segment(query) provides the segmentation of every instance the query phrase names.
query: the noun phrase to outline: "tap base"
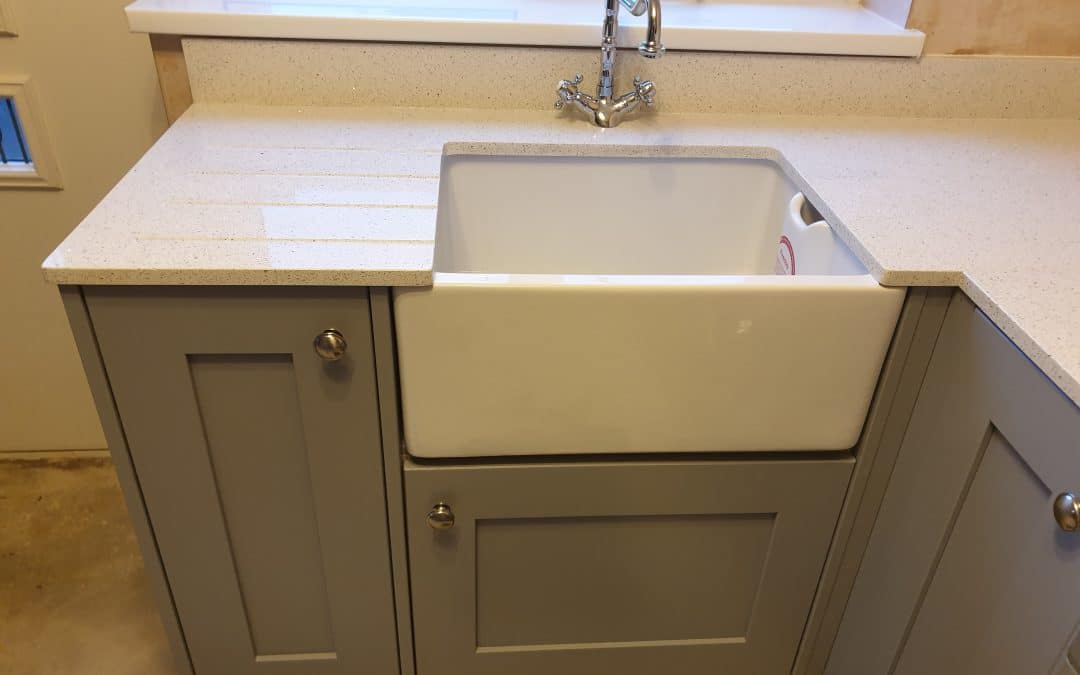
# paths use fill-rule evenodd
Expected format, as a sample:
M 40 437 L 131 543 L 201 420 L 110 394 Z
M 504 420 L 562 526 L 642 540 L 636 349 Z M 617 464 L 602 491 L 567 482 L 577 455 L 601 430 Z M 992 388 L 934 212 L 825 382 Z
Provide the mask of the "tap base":
M 580 74 L 573 79 L 560 81 L 557 89 L 559 97 L 555 104 L 555 109 L 562 109 L 569 103 L 597 126 L 604 128 L 616 127 L 625 117 L 633 112 L 643 104 L 650 108 L 654 103 L 656 88 L 654 83 L 635 78 L 635 90 L 618 97 L 600 96 L 594 97 L 579 90 L 582 79 Z

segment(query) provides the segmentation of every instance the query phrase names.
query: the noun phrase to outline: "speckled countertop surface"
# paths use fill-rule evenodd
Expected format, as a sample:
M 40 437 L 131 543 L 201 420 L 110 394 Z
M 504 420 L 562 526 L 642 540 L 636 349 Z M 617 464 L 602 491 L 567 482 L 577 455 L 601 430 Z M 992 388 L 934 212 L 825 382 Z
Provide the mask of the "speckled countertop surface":
M 939 120 L 890 118 L 657 115 L 637 118 L 614 130 L 599 130 L 572 116 L 515 111 L 307 108 L 195 104 L 44 263 L 46 279 L 59 284 L 201 284 L 426 285 L 431 279 L 440 157 L 445 143 L 768 147 L 778 149 L 805 181 L 802 186 L 879 282 L 890 286 L 948 285 L 961 287 L 1075 402 L 1080 398 L 1080 120 Z

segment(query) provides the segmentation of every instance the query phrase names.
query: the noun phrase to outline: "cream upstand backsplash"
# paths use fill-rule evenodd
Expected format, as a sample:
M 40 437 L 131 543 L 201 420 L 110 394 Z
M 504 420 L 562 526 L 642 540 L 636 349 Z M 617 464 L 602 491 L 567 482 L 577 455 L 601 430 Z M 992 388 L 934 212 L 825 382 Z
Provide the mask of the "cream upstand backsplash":
M 625 87 L 636 73 L 658 83 L 657 112 L 728 114 L 982 118 L 1080 118 L 1080 58 L 927 55 L 923 59 L 673 51 L 654 61 L 639 58 L 633 50 L 622 50 L 618 71 Z M 599 58 L 598 49 L 194 38 L 183 41 L 195 102 L 267 105 L 377 107 L 435 107 L 552 111 L 557 81 L 581 72 L 588 88 L 595 82 Z

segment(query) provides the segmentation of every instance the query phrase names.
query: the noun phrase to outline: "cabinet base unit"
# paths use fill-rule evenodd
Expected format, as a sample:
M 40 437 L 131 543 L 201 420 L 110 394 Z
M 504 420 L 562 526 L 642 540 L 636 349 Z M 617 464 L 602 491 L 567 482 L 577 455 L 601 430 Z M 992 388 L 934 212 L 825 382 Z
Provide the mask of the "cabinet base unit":
M 860 568 L 828 664 L 827 675 L 895 674 L 1020 675 L 1059 672 L 1071 647 L 1080 654 L 1080 639 L 1072 636 L 1080 614 L 1080 539 L 1072 506 L 1080 489 L 1080 410 L 967 298 L 957 293 L 950 306 Z
M 622 675 L 748 673 L 766 675 L 790 673 L 854 461 L 846 457 L 802 460 L 776 459 L 474 464 L 459 465 L 406 463 L 405 480 L 417 671 L 426 675 L 594 675 L 605 671 Z
M 278 289 L 93 287 L 83 290 L 141 492 L 195 675 L 395 675 L 399 672 L 368 292 L 364 289 Z

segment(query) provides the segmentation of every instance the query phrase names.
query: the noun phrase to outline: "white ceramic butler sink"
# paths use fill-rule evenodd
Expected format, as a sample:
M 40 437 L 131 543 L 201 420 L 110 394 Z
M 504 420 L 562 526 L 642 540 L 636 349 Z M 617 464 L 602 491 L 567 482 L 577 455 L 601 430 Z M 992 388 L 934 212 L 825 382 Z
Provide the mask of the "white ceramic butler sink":
M 584 453 L 836 450 L 851 448 L 858 438 L 905 292 L 879 286 L 823 222 L 807 225 L 803 200 L 775 153 L 762 149 L 757 158 L 649 156 L 642 148 L 601 149 L 607 156 L 573 157 L 549 147 L 543 155 L 445 153 L 438 209 L 434 284 L 431 288 L 397 289 L 394 296 L 405 434 L 408 452 L 421 458 Z

